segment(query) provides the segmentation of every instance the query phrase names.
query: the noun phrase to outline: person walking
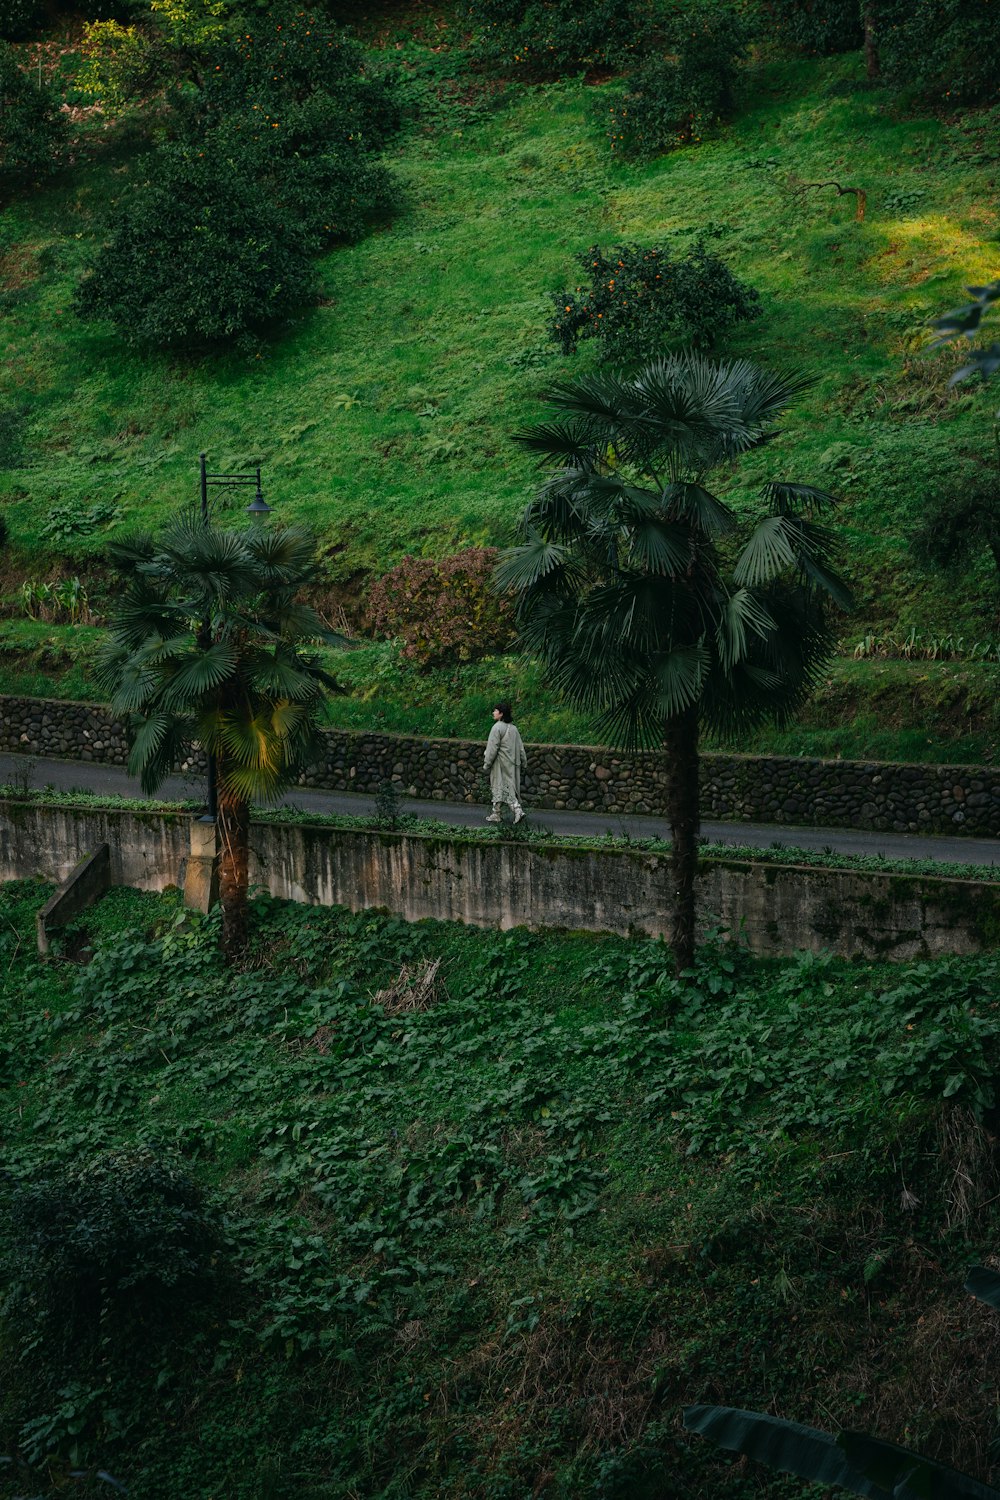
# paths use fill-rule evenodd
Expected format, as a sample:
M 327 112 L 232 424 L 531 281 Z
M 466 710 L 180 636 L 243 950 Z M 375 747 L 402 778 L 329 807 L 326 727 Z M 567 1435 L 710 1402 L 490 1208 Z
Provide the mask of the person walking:
M 512 809 L 514 825 L 525 816 L 520 803 L 520 779 L 527 765 L 526 752 L 519 732 L 512 721 L 511 704 L 501 700 L 493 707 L 492 715 L 494 722 L 485 748 L 484 769 L 489 775 L 492 800 L 492 813 L 486 818 L 487 823 L 499 824 L 502 820 L 502 805 L 506 803 Z

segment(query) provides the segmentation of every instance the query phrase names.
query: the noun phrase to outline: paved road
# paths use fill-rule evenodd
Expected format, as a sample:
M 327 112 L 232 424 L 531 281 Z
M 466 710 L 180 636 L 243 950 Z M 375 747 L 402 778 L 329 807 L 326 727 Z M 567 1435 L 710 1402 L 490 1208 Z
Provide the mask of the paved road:
M 766 848 L 776 841 L 798 848 L 884 856 L 891 859 L 912 858 L 1000 866 L 1000 840 L 937 836 L 919 836 L 850 829 L 815 828 L 734 821 L 707 820 L 702 823 L 702 837 L 717 842 Z M 120 768 L 96 763 L 0 754 L 0 782 L 19 782 L 24 776 L 35 789 L 47 786 L 129 796 L 142 796 L 141 787 Z M 591 812 L 543 810 L 529 816 L 531 822 L 559 834 L 628 834 L 635 838 L 664 835 L 667 831 L 665 818 L 600 814 Z M 310 812 L 364 814 L 374 811 L 374 797 L 346 793 L 298 789 L 283 797 L 283 804 Z M 480 826 L 487 809 L 476 805 L 429 800 L 402 799 L 401 809 L 458 826 Z M 182 800 L 203 795 L 203 777 L 174 776 L 164 784 L 159 795 L 168 800 Z

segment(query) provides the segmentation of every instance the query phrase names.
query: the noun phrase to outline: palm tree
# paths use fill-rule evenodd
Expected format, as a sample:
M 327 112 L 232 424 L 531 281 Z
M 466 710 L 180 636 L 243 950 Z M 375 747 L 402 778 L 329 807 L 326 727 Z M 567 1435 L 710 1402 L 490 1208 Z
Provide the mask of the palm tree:
M 239 955 L 246 942 L 250 802 L 275 800 L 317 753 L 317 721 L 325 687 L 338 689 L 309 648 L 320 639 L 333 639 L 315 612 L 296 597 L 317 574 L 315 541 L 303 528 L 224 530 L 193 515 L 174 520 L 159 536 L 137 535 L 108 547 L 121 580 L 121 593 L 110 623 L 111 640 L 98 666 L 100 684 L 130 728 L 129 770 L 147 792 L 155 792 L 195 739 L 204 747 L 218 790 L 219 890 L 223 916 L 223 950 L 230 959 Z
M 656 359 L 630 375 L 601 373 L 557 386 L 546 397 L 554 417 L 518 436 L 552 471 L 523 516 L 523 541 L 505 554 L 497 573 L 498 586 L 516 595 L 521 641 L 547 664 L 553 682 L 577 705 L 596 713 L 599 730 L 625 749 L 661 744 L 665 750 L 674 883 L 673 945 L 679 974 L 692 966 L 695 942 L 694 889 L 699 828 L 699 734 L 702 723 L 732 740 L 766 720 L 784 721 L 807 696 L 833 646 L 827 604 L 849 607 L 850 594 L 831 566 L 834 536 L 819 518 L 834 504 L 832 497 L 811 486 L 773 481 L 765 485 L 766 512 L 756 517 L 741 550 L 735 545 L 743 518 L 704 486 L 708 472 L 771 439 L 776 418 L 808 382 L 743 361 L 716 361 L 688 354 Z

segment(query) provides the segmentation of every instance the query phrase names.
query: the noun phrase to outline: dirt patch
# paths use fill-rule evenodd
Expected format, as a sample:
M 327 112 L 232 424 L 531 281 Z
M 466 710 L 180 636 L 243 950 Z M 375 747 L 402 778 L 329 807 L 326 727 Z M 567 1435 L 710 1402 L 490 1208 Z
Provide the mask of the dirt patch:
M 0 288 L 7 291 L 14 291 L 24 289 L 39 278 L 39 247 L 29 244 L 21 244 L 11 248 L 0 256 Z

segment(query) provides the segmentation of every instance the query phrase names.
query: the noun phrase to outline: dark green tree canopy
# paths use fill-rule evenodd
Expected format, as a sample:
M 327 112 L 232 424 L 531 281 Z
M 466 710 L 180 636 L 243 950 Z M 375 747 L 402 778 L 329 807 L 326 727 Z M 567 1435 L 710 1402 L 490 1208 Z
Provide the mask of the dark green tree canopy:
M 271 800 L 287 787 L 317 748 L 316 718 L 324 687 L 337 688 L 318 660 L 313 643 L 330 636 L 317 613 L 297 596 L 316 575 L 315 543 L 310 533 L 299 527 L 224 530 L 190 515 L 180 518 L 157 537 L 139 536 L 110 545 L 109 551 L 123 578 L 123 592 L 109 625 L 111 640 L 100 662 L 99 680 L 115 711 L 130 721 L 134 734 L 128 768 L 148 792 L 154 791 L 174 767 L 189 742 L 196 739 L 218 760 L 220 791 L 240 800 Z
M 731 738 L 767 719 L 784 720 L 798 707 L 817 679 L 831 646 L 824 604 L 849 605 L 850 594 L 832 566 L 836 539 L 824 519 L 835 501 L 813 486 L 775 481 L 764 487 L 765 506 L 740 547 L 741 518 L 705 484 L 710 471 L 774 437 L 776 416 L 807 383 L 742 361 L 715 362 L 694 354 L 653 360 L 634 376 L 600 375 L 561 385 L 547 397 L 554 417 L 520 436 L 553 471 L 524 515 L 524 539 L 502 563 L 498 582 L 518 595 L 522 638 L 548 662 L 557 686 L 596 714 L 613 741 L 626 746 L 659 744 L 665 721 L 695 706 L 707 725 Z

